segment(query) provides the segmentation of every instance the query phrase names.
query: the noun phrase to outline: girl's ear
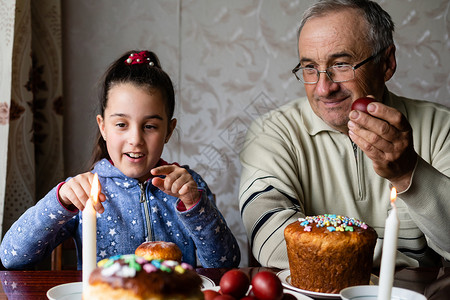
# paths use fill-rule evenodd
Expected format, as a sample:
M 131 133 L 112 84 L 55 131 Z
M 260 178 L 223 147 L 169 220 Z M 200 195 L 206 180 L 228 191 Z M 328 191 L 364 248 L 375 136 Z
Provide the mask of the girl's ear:
M 97 121 L 98 126 L 101 134 L 104 140 L 106 141 L 105 126 L 103 117 L 101 115 L 97 115 L 96 119 Z
M 175 119 L 172 119 L 169 123 L 168 129 L 165 141 L 166 144 L 169 141 L 172 134 L 175 128 L 177 123 L 177 119 L 173 118 Z

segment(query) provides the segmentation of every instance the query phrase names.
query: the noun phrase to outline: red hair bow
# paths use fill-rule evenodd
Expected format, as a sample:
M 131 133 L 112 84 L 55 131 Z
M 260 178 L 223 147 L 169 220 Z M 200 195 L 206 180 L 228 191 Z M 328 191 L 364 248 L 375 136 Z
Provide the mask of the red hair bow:
M 138 64 L 148 63 L 151 66 L 155 65 L 154 64 L 148 56 L 148 52 L 146 51 L 142 51 L 138 53 L 131 53 L 127 59 L 126 58 L 125 63 L 129 65 Z

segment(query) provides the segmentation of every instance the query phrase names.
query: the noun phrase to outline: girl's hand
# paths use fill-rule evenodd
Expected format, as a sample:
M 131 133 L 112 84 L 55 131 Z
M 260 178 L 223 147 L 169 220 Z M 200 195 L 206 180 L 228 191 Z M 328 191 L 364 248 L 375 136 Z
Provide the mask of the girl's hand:
M 62 204 L 68 209 L 73 210 L 73 206 L 82 211 L 83 210 L 90 195 L 91 185 L 94 176 L 91 172 L 87 172 L 78 175 L 72 178 L 61 186 L 59 190 L 59 198 Z M 93 208 L 99 213 L 104 213 L 104 208 L 102 204 L 106 199 L 106 196 L 102 193 L 99 194 L 98 203 Z
M 151 175 L 156 176 L 165 175 L 165 178 L 156 177 L 152 179 L 152 184 L 158 188 L 165 193 L 178 198 L 182 201 L 187 209 L 191 208 L 195 204 L 196 204 L 200 196 L 200 192 L 198 191 L 198 187 L 196 183 L 188 171 L 184 168 L 180 167 L 176 165 L 164 165 L 151 170 Z

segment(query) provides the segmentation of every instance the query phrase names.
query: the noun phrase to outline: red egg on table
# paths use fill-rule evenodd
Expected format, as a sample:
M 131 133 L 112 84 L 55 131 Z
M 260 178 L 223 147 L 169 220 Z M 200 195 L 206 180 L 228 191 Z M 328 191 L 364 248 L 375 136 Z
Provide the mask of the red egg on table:
M 283 297 L 283 287 L 280 280 L 274 273 L 267 271 L 261 271 L 254 276 L 251 282 L 252 286 L 252 292 L 256 297 L 257 299 L 262 300 L 281 300 Z
M 204 297 L 204 299 L 207 300 L 212 300 L 216 298 L 216 297 L 222 295 L 218 292 L 213 290 L 205 290 L 203 291 Z
M 249 288 L 250 280 L 248 276 L 243 272 L 237 269 L 232 269 L 234 270 L 227 271 L 222 277 L 220 281 L 220 289 L 223 295 L 230 295 L 238 299 L 245 296 Z
M 240 298 L 236 298 L 230 295 L 221 295 L 216 297 L 215 296 L 214 300 L 237 300 Z

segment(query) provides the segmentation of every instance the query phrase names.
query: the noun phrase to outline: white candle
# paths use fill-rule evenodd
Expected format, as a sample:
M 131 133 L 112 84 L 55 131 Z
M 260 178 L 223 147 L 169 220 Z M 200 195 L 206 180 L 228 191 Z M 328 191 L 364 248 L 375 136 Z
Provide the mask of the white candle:
M 90 197 L 86 203 L 84 210 L 82 212 L 82 275 L 83 289 L 87 289 L 90 274 L 96 267 L 96 260 L 97 256 L 96 245 L 96 212 L 93 205 L 98 202 L 98 196 L 100 192 L 100 185 L 97 174 L 95 172 L 91 188 Z
M 381 262 L 379 286 L 378 297 L 379 300 L 384 300 L 391 299 L 391 294 L 394 278 L 395 265 L 396 257 L 398 234 L 399 226 L 399 222 L 397 210 L 395 203 L 396 195 L 396 190 L 394 186 L 391 191 L 391 203 L 392 209 L 387 219 L 386 220 Z

